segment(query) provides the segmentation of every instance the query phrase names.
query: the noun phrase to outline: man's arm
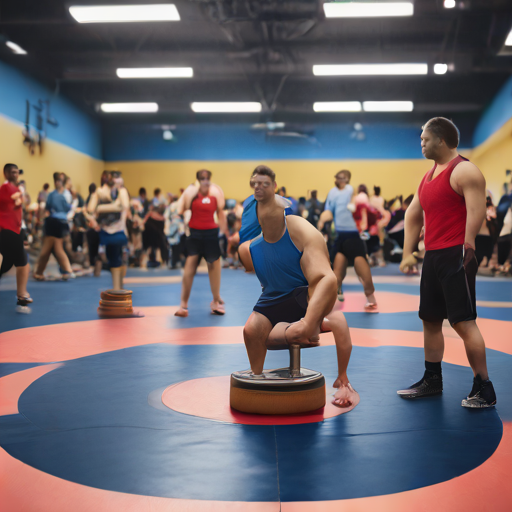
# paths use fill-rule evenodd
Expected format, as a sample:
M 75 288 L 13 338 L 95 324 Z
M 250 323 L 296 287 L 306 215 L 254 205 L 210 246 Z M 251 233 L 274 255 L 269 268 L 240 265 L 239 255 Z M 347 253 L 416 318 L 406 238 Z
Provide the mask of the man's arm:
M 333 214 L 331 210 L 327 209 L 321 213 L 319 220 L 317 224 L 317 229 L 321 232 L 323 228 L 325 224 L 325 223 L 333 220 Z
M 486 184 L 485 179 L 480 170 L 473 164 L 469 162 L 463 162 L 456 167 L 453 174 L 453 177 L 458 190 L 464 197 L 466 206 L 467 214 L 465 234 L 465 244 L 469 244 L 473 249 L 475 246 L 475 239 L 486 216 Z
M 405 214 L 404 226 L 404 244 L 402 260 L 400 264 L 400 272 L 406 272 L 409 270 L 409 266 L 413 265 L 417 262 L 412 253 L 419 240 L 424 221 L 423 220 L 423 210 L 419 198 L 419 193 L 417 192 L 414 197 Z
M 303 252 L 301 263 L 302 270 L 308 282 L 309 290 L 309 301 L 306 315 L 303 321 L 303 336 L 308 339 L 319 333 L 321 323 L 326 315 L 330 313 L 336 301 L 337 280 L 330 266 L 329 258 L 325 242 L 322 236 L 309 222 L 299 217 L 287 218 L 290 236 L 299 250 Z

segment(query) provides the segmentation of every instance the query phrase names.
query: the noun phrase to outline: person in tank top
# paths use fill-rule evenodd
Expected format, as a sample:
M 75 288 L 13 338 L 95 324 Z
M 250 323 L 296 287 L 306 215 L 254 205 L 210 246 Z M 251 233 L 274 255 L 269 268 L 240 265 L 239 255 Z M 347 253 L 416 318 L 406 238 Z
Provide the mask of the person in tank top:
M 224 302 L 220 295 L 221 271 L 221 252 L 219 244 L 219 226 L 225 235 L 229 236 L 226 218 L 224 212 L 225 199 L 221 188 L 211 182 L 212 173 L 207 170 L 201 170 L 196 173 L 197 184 L 192 185 L 187 188 L 178 202 L 178 214 L 183 215 L 187 210 L 191 210 L 191 216 L 188 226 L 191 234 L 186 239 L 187 258 L 185 263 L 182 287 L 180 307 L 174 316 L 188 317 L 188 303 L 195 274 L 201 258 L 206 259 L 210 284 L 213 297 L 210 307 L 212 314 L 221 315 L 225 314 Z M 215 220 L 215 214 L 217 214 L 218 224 Z
M 114 291 L 124 289 L 124 278 L 128 269 L 123 255 L 124 249 L 128 243 L 126 221 L 130 204 L 129 196 L 120 173 L 116 171 L 107 172 L 101 187 L 92 194 L 88 206 L 88 210 L 91 215 L 95 214 L 97 223 L 100 227 L 99 236 L 100 245 L 104 245 L 106 249 L 106 255 L 109 263 Z
M 337 295 L 337 280 L 331 268 L 326 246 L 322 234 L 304 218 L 285 214 L 286 206 L 275 197 L 276 184 L 274 171 L 262 165 L 256 168 L 251 177 L 251 185 L 254 190 L 256 221 L 259 233 L 256 237 L 241 244 L 239 250 L 240 259 L 247 271 L 255 271 L 262 287 L 262 293 L 244 327 L 244 339 L 254 379 L 263 378 L 263 368 L 267 350 L 284 349 L 295 343 L 303 347 L 318 346 L 320 332 L 333 331 L 337 352 L 338 374 L 333 386 L 338 389 L 332 403 L 337 406 L 346 408 L 356 406 L 360 397 L 351 386 L 347 374 L 347 369 L 352 347 L 349 329 L 342 311 L 332 311 Z
M 492 407 L 496 402 L 496 396 L 487 372 L 485 342 L 475 322 L 477 315 L 476 310 L 475 287 L 478 265 L 475 255 L 475 240 L 486 214 L 486 186 L 484 177 L 476 166 L 458 154 L 459 131 L 449 119 L 438 117 L 429 120 L 423 128 L 421 139 L 422 152 L 425 158 L 435 161 L 434 167 L 426 173 L 405 215 L 405 236 L 403 254 L 400 270 L 405 273 L 417 260 L 413 252 L 424 224 L 425 254 L 420 287 L 420 304 L 419 315 L 423 322 L 425 353 L 425 372 L 422 379 L 408 388 L 398 391 L 399 396 L 410 399 L 441 394 L 443 389 L 441 367 L 444 351 L 443 320 L 447 318 L 455 331 L 462 338 L 474 376 L 473 387 L 467 398 L 462 400 L 462 407 L 477 408 Z

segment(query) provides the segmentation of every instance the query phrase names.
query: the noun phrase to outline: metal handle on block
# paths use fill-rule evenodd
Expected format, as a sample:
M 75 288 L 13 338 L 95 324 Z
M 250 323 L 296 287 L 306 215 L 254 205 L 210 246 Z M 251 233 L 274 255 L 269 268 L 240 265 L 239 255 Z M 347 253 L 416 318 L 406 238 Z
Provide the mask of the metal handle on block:
M 300 377 L 301 373 L 300 368 L 301 368 L 300 353 L 300 346 L 297 344 L 292 344 L 289 349 L 290 353 L 290 377 Z

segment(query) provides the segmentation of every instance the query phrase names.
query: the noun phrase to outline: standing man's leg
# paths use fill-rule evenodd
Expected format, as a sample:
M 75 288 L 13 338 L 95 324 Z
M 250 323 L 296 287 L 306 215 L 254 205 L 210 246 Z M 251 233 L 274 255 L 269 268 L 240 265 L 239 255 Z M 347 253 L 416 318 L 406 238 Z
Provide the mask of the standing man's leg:
M 360 280 L 363 285 L 365 295 L 367 299 L 367 305 L 364 307 L 375 307 L 377 304 L 375 296 L 375 288 L 373 282 L 371 271 L 370 267 L 365 257 L 357 256 L 354 260 L 354 269 Z
M 211 290 L 213 298 L 211 305 L 212 312 L 215 314 L 224 314 L 223 302 L 220 296 L 221 270 L 221 262 L 220 258 L 212 263 L 207 263 L 210 285 Z
M 60 266 L 66 274 L 72 274 L 72 268 L 68 257 L 63 247 L 64 241 L 63 239 L 55 238 L 53 250 L 56 258 Z
M 27 286 L 30 270 L 30 266 L 28 262 L 25 266 L 16 267 L 17 298 L 26 298 L 30 297 L 30 296 L 27 290 Z
M 45 270 L 54 245 L 55 237 L 53 237 L 46 235 L 43 240 L 43 244 L 38 260 L 37 266 L 33 276 L 37 279 L 42 279 Z
M 191 255 L 187 257 L 185 264 L 182 282 L 180 309 L 175 313 L 175 316 L 188 316 L 188 303 L 194 278 L 196 273 L 199 260 L 199 255 Z
M 453 325 L 453 328 L 464 342 L 465 348 L 469 363 L 475 376 L 479 375 L 484 380 L 488 380 L 488 374 L 486 360 L 485 342 L 474 320 L 459 322 Z

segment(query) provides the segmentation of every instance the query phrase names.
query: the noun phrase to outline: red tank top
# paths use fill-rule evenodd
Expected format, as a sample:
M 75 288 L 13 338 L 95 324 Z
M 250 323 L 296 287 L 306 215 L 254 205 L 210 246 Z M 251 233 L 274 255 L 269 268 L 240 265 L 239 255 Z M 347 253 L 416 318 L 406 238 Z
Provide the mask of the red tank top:
M 214 219 L 214 214 L 217 210 L 217 200 L 214 196 L 208 195 L 204 196 L 199 192 L 192 202 L 191 207 L 192 215 L 188 226 L 193 229 L 202 230 L 214 229 L 218 227 Z
M 0 229 L 4 229 L 12 231 L 18 234 L 20 233 L 22 222 L 22 210 L 21 206 L 16 206 L 15 203 L 11 196 L 20 191 L 18 187 L 9 182 L 6 182 L 0 186 Z
M 419 199 L 425 215 L 425 250 L 436 250 L 464 244 L 466 224 L 466 207 L 464 197 L 455 192 L 450 184 L 450 178 L 453 171 L 460 162 L 468 160 L 460 155 L 449 162 L 448 167 L 433 180 L 431 179 L 436 169 L 437 163 L 424 177 L 419 188 Z

